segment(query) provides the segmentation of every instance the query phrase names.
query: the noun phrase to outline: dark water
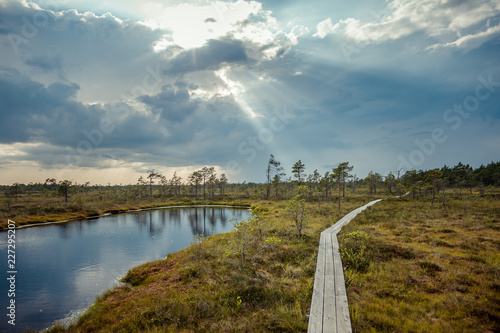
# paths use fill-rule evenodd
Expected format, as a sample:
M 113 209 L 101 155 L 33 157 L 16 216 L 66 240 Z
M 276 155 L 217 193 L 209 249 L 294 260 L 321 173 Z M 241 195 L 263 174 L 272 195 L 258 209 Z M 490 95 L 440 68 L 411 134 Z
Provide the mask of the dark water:
M 249 210 L 205 207 L 207 208 L 173 208 L 102 217 L 97 219 L 16 230 L 16 267 L 15 296 L 16 314 L 15 327 L 8 323 L 9 301 L 8 292 L 10 287 L 7 260 L 7 232 L 0 233 L 0 242 L 3 282 L 1 283 L 0 332 L 23 331 L 29 327 L 38 330 L 48 327 L 56 320 L 76 315 L 93 303 L 96 296 L 116 285 L 118 281 L 129 269 L 142 263 L 159 259 L 188 246 L 193 240 L 193 235 L 202 234 L 207 236 L 232 230 L 234 226 L 233 218 L 239 220 L 248 218 Z

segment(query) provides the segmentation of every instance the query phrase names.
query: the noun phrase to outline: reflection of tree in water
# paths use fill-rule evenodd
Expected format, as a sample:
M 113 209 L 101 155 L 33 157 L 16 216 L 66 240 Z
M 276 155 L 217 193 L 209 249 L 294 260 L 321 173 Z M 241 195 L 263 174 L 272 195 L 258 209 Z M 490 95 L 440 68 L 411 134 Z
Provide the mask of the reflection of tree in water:
M 199 213 L 199 209 L 190 209 L 188 213 L 188 217 L 189 221 L 192 231 L 193 235 L 202 234 L 205 236 L 202 223 L 203 216 Z
M 204 207 L 202 208 L 193 208 L 165 209 L 142 212 L 135 214 L 135 222 L 139 225 L 140 229 L 148 228 L 149 236 L 156 236 L 162 233 L 164 229 L 174 224 L 178 229 L 182 229 L 182 224 L 188 222 L 192 232 L 193 236 L 200 234 L 207 237 L 218 232 L 217 229 L 226 229 L 228 223 L 232 223 L 231 219 L 236 217 L 239 222 L 242 219 L 240 210 L 232 210 L 216 208 L 210 208 Z
M 216 226 L 217 222 L 216 213 L 217 210 L 217 215 L 220 216 L 220 209 L 211 209 L 211 214 L 209 216 L 209 223 L 212 227 L 212 230 L 214 230 Z
M 58 229 L 60 237 L 64 239 L 70 238 L 69 237 L 69 227 L 67 223 L 63 223 L 59 225 L 58 226 L 57 230 Z
M 151 211 L 141 212 L 136 214 L 136 221 L 139 226 L 141 231 L 144 228 L 148 228 L 149 235 L 152 237 L 154 236 L 158 236 L 162 233 L 165 226 L 165 217 L 161 210 L 159 211 Z
M 169 221 L 169 223 L 171 223 L 177 226 L 180 226 L 181 224 L 181 210 L 179 209 L 174 209 L 176 208 L 172 209 L 164 210 L 164 212 L 168 212 L 168 218 L 163 217 L 164 221 Z
M 222 211 L 224 210 L 209 208 L 198 208 L 189 210 L 188 217 L 189 221 L 192 231 L 193 235 L 201 234 L 205 237 L 208 237 L 216 232 L 218 222 L 223 221 L 222 225 L 224 226 L 227 222 L 227 218 L 222 216 Z M 209 226 L 207 229 L 207 221 Z
M 60 238 L 66 239 L 72 237 L 71 233 L 76 231 L 78 235 L 81 235 L 85 233 L 85 228 L 97 223 L 99 219 L 88 219 L 88 220 L 68 222 L 66 223 L 56 224 L 58 232 L 59 231 Z
M 166 220 L 165 217 L 165 211 L 163 210 L 158 210 L 156 211 L 149 211 L 149 232 L 151 237 L 156 236 L 160 236 L 164 229 Z M 155 216 L 152 215 L 154 214 Z
M 221 224 L 224 228 L 225 227 L 227 223 L 226 210 L 227 209 L 221 209 L 220 212 L 220 218 Z
M 136 216 L 136 221 L 142 231 L 142 229 L 145 226 L 147 226 L 148 222 L 147 214 L 144 212 L 139 212 L 135 214 Z
M 85 229 L 84 227 L 92 223 L 93 222 L 97 223 L 97 220 L 99 220 L 99 218 L 95 218 L 97 219 L 92 219 L 84 221 L 78 221 L 78 222 L 77 226 L 76 224 L 77 232 L 79 236 L 84 235 L 85 231 Z

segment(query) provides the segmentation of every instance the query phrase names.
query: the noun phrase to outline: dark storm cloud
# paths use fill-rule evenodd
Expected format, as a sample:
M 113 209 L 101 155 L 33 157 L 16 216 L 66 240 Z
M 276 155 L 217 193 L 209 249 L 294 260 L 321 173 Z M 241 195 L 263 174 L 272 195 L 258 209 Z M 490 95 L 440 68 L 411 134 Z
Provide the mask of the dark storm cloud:
M 97 106 L 86 106 L 75 100 L 75 95 L 79 88 L 77 84 L 68 84 L 54 83 L 46 87 L 42 84 L 31 80 L 16 70 L 3 68 L 0 72 L 0 142 L 5 143 L 39 141 L 45 141 L 57 144 L 63 144 L 75 141 L 75 131 L 82 127 L 95 127 L 104 111 Z
M 110 14 L 98 16 L 90 12 L 82 13 L 72 10 L 53 12 L 12 0 L 0 2 L 0 42 L 2 49 L 0 77 L 0 144 L 34 143 L 11 159 L 35 161 L 48 165 L 53 159 L 64 164 L 66 147 L 74 149 L 93 132 L 95 140 L 102 121 L 110 118 L 113 130 L 104 134 L 80 166 L 104 168 L 110 160 L 130 165 L 140 163 L 165 166 L 224 165 L 232 159 L 240 162 L 246 178 L 262 180 L 262 168 L 271 152 L 290 164 L 302 157 L 310 173 L 318 165 L 333 165 L 348 158 L 357 166 L 370 160 L 369 168 L 381 168 L 398 162 L 397 154 L 407 154 L 416 148 L 414 140 L 428 137 L 435 127 L 445 128 L 450 139 L 435 150 L 457 151 L 464 142 L 480 147 L 490 156 L 498 155 L 498 146 L 491 140 L 498 132 L 500 92 L 499 38 L 488 34 L 480 45 L 463 49 L 443 45 L 430 52 L 427 46 L 456 40 L 455 30 L 446 28 L 455 16 L 442 9 L 440 23 L 426 15 L 416 16 L 398 10 L 402 24 L 412 18 L 418 19 L 419 26 L 404 33 L 399 28 L 410 28 L 394 24 L 377 25 L 369 11 L 385 9 L 363 0 L 363 6 L 353 6 L 332 2 L 328 4 L 281 1 L 262 4 L 263 10 L 242 20 L 226 36 L 208 40 L 203 47 L 181 50 L 173 44 L 172 32 L 156 29 L 134 20 L 122 20 Z M 461 127 L 454 133 L 443 119 L 443 113 L 475 92 L 479 76 L 486 78 L 490 75 L 495 83 L 487 99 L 481 101 L 477 111 L 461 121 Z M 270 131 L 275 108 L 282 111 L 286 106 L 293 117 L 282 130 L 274 132 L 269 143 L 252 147 L 249 139 Z M 370 22 L 372 42 L 354 43 L 360 37 L 356 22 Z M 481 20 L 470 26 L 473 34 L 498 25 L 498 17 L 494 17 L 485 24 Z M 470 1 L 454 1 L 447 4 L 465 19 Z M 318 24 L 330 16 L 330 12 L 343 17 L 331 17 L 331 27 L 323 24 L 325 38 L 313 37 Z M 453 38 L 440 40 L 432 31 L 438 28 L 453 32 Z M 207 17 L 206 28 L 224 23 L 224 17 Z M 112 113 L 117 104 L 130 110 L 122 117 Z M 441 166 L 441 151 L 425 160 Z M 386 6 L 407 3 L 419 8 L 419 1 L 390 1 Z M 29 35 L 26 21 L 39 23 Z M 268 9 L 278 12 L 281 17 L 273 17 Z M 292 30 L 294 24 L 308 27 Z M 9 33 L 22 38 L 13 41 Z M 351 55 L 341 48 L 351 47 Z M 385 154 L 383 158 L 375 158 L 378 152 Z M 332 29 L 339 22 L 340 31 Z M 224 77 L 217 70 L 224 68 Z M 258 33 L 249 34 L 254 27 Z M 34 17 L 47 19 L 34 21 Z
M 208 41 L 207 44 L 199 48 L 194 49 L 182 52 L 174 58 L 170 64 L 167 74 L 183 74 L 189 72 L 205 70 L 217 70 L 225 63 L 232 64 L 245 63 L 248 59 L 243 41 L 226 38 L 222 39 L 218 40 L 213 39 Z
M 154 113 L 160 113 L 162 119 L 173 122 L 182 122 L 185 118 L 190 116 L 199 105 L 199 101 L 191 100 L 188 90 L 184 88 L 178 89 L 176 92 L 171 86 L 165 85 L 162 89 L 161 93 L 153 96 L 146 95 L 138 97 L 140 101 L 151 107 Z
M 2 20 L 0 26 L 10 31 L 8 35 L 0 35 L 3 57 L 2 66 L 21 68 L 20 62 L 27 66 L 40 81 L 40 75 L 45 75 L 43 82 L 58 80 L 77 82 L 81 86 L 79 97 L 84 99 L 109 101 L 118 99 L 124 92 L 128 91 L 142 81 L 148 67 L 154 68 L 165 60 L 153 51 L 154 43 L 169 34 L 168 30 L 154 30 L 141 23 L 130 20 L 121 20 L 109 14 L 98 16 L 90 12 L 82 13 L 72 10 L 58 12 L 22 5 L 17 1 L 8 1 L 0 13 Z
M 231 99 L 221 98 L 213 98 L 202 105 L 188 95 L 185 89 L 174 91 L 172 86 L 165 86 L 160 93 L 151 97 L 143 96 L 139 99 L 156 110 L 164 121 L 158 121 L 155 115 L 139 112 L 129 106 L 130 113 L 122 119 L 115 119 L 99 105 L 84 105 L 76 100 L 75 96 L 79 89 L 78 85 L 55 83 L 46 87 L 42 84 L 31 80 L 14 69 L 3 69 L 0 73 L 0 143 L 16 143 L 45 142 L 43 148 L 37 154 L 34 147 L 25 148 L 25 152 L 31 155 L 24 160 L 37 160 L 47 165 L 56 160 L 60 163 L 65 163 L 65 156 L 60 156 L 66 146 L 75 151 L 83 141 L 92 143 L 92 153 L 85 156 L 80 166 L 99 166 L 103 162 L 101 156 L 114 156 L 120 160 L 132 163 L 139 157 L 146 162 L 164 163 L 167 158 L 172 165 L 183 165 L 196 161 L 227 159 L 234 153 L 233 141 L 228 139 L 235 130 L 239 133 L 236 137 L 243 141 L 247 126 L 238 122 L 236 117 L 227 118 L 228 114 L 234 113 L 237 107 Z M 106 133 L 96 134 L 101 127 L 101 121 L 109 117 L 112 130 Z M 59 156 L 50 158 L 50 152 Z
M 55 57 L 47 56 L 35 56 L 29 58 L 24 61 L 24 63 L 30 66 L 49 72 L 55 71 L 62 70 L 63 62 L 61 57 L 59 56 L 53 56 Z

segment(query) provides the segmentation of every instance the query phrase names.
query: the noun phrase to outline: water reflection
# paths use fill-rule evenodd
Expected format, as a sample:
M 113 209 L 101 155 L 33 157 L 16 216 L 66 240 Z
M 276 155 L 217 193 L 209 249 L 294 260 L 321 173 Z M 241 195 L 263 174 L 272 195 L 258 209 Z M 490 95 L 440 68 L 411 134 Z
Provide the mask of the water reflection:
M 0 320 L 0 332 L 24 332 L 28 327 L 39 330 L 48 326 L 55 320 L 63 318 L 71 312 L 85 307 L 91 304 L 97 295 L 112 287 L 129 269 L 144 262 L 156 260 L 188 246 L 196 234 L 207 236 L 233 229 L 232 218 L 248 218 L 248 210 L 217 208 L 183 208 L 177 209 L 154 210 L 127 214 L 110 216 L 89 220 L 58 224 L 41 227 L 16 230 L 16 264 L 18 271 L 16 282 L 16 327 L 9 326 L 6 320 Z M 6 259 L 7 245 L 7 233 L 0 233 L 0 248 Z M 7 293 L 2 293 L 0 301 L 4 304 L 8 304 Z M 7 280 L 3 279 L 0 287 L 4 290 L 8 290 Z M 3 271 L 8 271 L 5 259 Z
M 234 211 L 236 210 L 232 210 L 209 208 L 202 208 L 187 212 L 193 236 L 194 235 L 202 234 L 205 237 L 209 236 L 214 233 L 214 230 L 216 230 L 219 224 L 222 228 L 226 228 L 228 223 L 228 218 L 226 214 L 227 211 Z M 241 214 L 235 214 L 234 212 L 231 214 L 231 218 L 241 218 Z M 234 224 L 230 224 L 231 229 Z
M 68 232 L 68 228 L 66 224 L 62 224 L 60 228 L 59 229 L 59 233 L 61 238 L 67 238 L 69 237 Z

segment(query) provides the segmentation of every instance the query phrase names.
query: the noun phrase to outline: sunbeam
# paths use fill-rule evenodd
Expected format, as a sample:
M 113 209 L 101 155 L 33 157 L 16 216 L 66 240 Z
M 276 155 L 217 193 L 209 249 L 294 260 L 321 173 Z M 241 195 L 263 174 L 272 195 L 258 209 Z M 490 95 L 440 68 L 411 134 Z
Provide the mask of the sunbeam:
M 227 87 L 227 91 L 232 95 L 234 99 L 239 106 L 242 111 L 251 119 L 259 117 L 263 116 L 253 111 L 253 110 L 249 105 L 245 99 L 243 95 L 245 91 L 244 87 L 238 82 L 233 81 L 227 77 L 228 68 L 225 67 L 215 72 L 217 73 L 215 74 L 225 83 Z

